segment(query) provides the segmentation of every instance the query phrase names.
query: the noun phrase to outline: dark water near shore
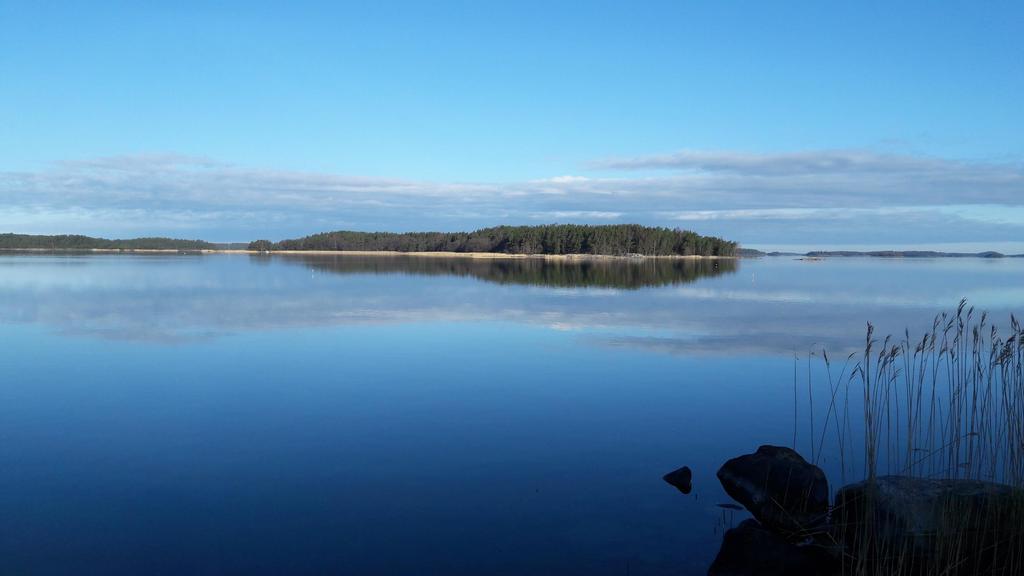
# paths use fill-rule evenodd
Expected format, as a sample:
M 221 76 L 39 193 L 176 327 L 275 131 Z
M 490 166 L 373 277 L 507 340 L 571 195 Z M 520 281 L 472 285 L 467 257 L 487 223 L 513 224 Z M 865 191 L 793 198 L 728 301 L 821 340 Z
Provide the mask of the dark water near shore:
M 744 516 L 716 506 L 728 501 L 713 475 L 722 461 L 766 443 L 792 444 L 794 363 L 805 363 L 809 348 L 826 346 L 836 358 L 859 348 L 869 319 L 884 332 L 924 332 L 937 312 L 954 308 L 962 297 L 989 311 L 997 325 L 1024 311 L 1024 260 L 929 259 L 917 260 L 844 259 L 813 262 L 790 259 L 591 262 L 352 257 L 60 255 L 0 255 L 0 574 L 702 574 L 714 556 L 724 527 Z M 694 492 L 686 497 L 661 481 L 661 475 L 684 464 L 694 469 Z

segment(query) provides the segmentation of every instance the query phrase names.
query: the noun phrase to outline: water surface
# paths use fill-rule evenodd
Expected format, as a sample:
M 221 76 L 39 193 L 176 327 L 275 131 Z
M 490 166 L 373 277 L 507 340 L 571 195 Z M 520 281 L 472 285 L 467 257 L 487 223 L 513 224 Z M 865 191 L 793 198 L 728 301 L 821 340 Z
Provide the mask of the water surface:
M 825 346 L 837 357 L 859 348 L 869 319 L 883 332 L 925 331 L 934 315 L 966 297 L 1001 322 L 1024 309 L 1024 259 L 685 260 L 574 263 L 516 260 L 215 255 L 43 255 L 0 255 L 0 573 L 65 574 L 278 574 L 702 574 L 715 554 L 723 527 L 743 516 L 717 506 L 728 501 L 713 475 L 722 461 L 766 443 L 793 444 L 794 357 L 802 366 L 810 349 Z M 684 464 L 694 469 L 694 492 L 686 497 L 661 481 L 661 475 Z

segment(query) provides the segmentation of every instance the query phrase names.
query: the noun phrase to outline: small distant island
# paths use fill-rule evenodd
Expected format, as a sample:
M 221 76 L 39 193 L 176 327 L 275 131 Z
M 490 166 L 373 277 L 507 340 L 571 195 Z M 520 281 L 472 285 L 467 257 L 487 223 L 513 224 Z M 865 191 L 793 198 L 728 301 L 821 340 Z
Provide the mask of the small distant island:
M 35 235 L 4 233 L 0 235 L 0 250 L 62 250 L 66 251 L 87 250 L 162 251 L 204 251 L 222 249 L 221 245 L 199 240 L 188 240 L 159 237 L 149 237 L 130 239 L 109 239 L 92 237 L 81 235 Z
M 956 258 L 972 257 L 981 258 L 999 258 L 1008 257 L 1007 255 L 993 251 L 987 251 L 975 253 L 946 252 L 936 251 L 889 251 L 812 251 L 805 255 L 809 257 L 854 257 L 863 256 L 887 258 L 933 258 L 937 257 Z
M 1013 258 L 1024 257 L 1024 254 L 1009 255 L 994 251 L 985 251 L 976 253 L 910 250 L 904 251 L 890 250 L 868 251 L 825 251 L 793 252 L 766 252 L 754 249 L 742 248 L 737 251 L 737 255 L 741 257 L 790 256 L 798 256 L 817 259 L 828 258 L 859 257 L 894 258 Z

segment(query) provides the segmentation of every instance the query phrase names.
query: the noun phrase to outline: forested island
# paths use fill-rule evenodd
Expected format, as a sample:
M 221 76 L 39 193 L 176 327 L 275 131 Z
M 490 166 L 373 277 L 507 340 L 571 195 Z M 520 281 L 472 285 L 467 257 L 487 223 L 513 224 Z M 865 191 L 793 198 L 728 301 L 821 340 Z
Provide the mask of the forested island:
M 130 239 L 108 239 L 77 235 L 34 235 L 5 233 L 0 235 L 0 250 L 210 250 L 219 249 L 218 245 L 200 240 L 188 240 L 157 237 L 150 237 Z
M 736 243 L 683 230 L 635 225 L 555 225 L 533 226 L 499 226 L 468 232 L 424 232 L 404 233 L 336 231 L 276 242 L 261 240 L 250 243 L 249 249 L 255 251 L 367 251 L 477 253 L 567 255 L 573 254 L 619 256 L 637 255 L 652 256 L 735 256 L 738 247 Z

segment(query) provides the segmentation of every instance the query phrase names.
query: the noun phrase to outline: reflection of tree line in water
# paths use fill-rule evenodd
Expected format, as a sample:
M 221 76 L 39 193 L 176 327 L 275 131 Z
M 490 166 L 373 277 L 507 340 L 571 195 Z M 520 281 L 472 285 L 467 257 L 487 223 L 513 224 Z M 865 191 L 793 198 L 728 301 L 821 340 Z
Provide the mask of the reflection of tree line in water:
M 581 287 L 596 287 L 629 289 L 690 283 L 700 278 L 735 273 L 739 266 L 738 259 L 663 259 L 665 258 L 556 260 L 539 258 L 492 259 L 405 256 L 317 255 L 289 255 L 285 256 L 251 256 L 255 259 L 281 258 L 286 262 L 303 265 L 317 270 L 345 274 L 400 274 L 434 276 L 471 276 L 485 281 L 503 284 L 517 284 L 572 288 Z

